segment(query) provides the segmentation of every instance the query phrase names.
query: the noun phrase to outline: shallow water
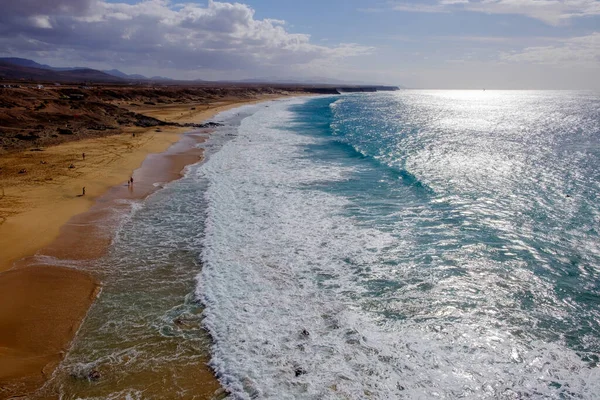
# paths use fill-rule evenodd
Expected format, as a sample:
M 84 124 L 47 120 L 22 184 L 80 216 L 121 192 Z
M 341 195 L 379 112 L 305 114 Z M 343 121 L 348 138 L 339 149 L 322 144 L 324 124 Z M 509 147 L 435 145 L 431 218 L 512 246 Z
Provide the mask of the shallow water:
M 600 351 L 600 241 L 598 236 L 600 180 L 600 95 L 590 92 L 401 91 L 388 93 L 356 94 L 277 102 L 230 111 L 218 117 L 227 124 L 208 141 L 208 161 L 190 168 L 185 178 L 171 184 L 138 205 L 121 228 L 109 256 L 94 266 L 104 274 L 104 290 L 51 386 L 66 398 L 91 397 L 171 398 L 168 393 L 193 399 L 210 349 L 210 364 L 234 399 L 536 398 L 591 399 L 600 393 L 598 362 Z M 106 372 L 97 383 L 70 376 L 91 368 Z M 213 336 L 211 343 L 202 326 Z
M 117 232 L 107 255 L 93 262 L 45 259 L 46 263 L 58 262 L 91 272 L 102 282 L 102 293 L 89 312 L 71 349 L 53 376 L 37 397 L 71 399 L 158 399 L 182 398 L 191 399 L 211 399 L 220 387 L 208 365 L 211 339 L 201 325 L 203 307 L 194 294 L 196 276 L 201 269 L 199 239 L 204 233 L 203 215 L 206 206 L 203 200 L 204 183 L 185 177 L 167 184 L 159 181 L 154 183 L 159 190 L 144 200 L 121 200 L 107 225 L 118 224 Z M 234 130 L 245 113 L 238 116 L 236 111 L 229 119 L 229 123 L 208 143 L 199 144 L 209 157 Z M 152 180 L 149 170 L 143 180 Z M 99 379 L 90 379 L 97 371 Z M 160 180 L 164 175 L 156 173 L 155 177 Z

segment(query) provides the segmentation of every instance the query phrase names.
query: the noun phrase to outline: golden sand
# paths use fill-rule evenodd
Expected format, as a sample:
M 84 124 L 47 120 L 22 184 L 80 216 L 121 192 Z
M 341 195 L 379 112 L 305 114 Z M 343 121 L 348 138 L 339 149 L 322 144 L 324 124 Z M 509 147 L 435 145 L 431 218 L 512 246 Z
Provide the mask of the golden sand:
M 0 160 L 0 399 L 31 394 L 46 380 L 61 360 L 98 291 L 100 284 L 88 273 L 59 266 L 62 259 L 93 259 L 102 255 L 110 244 L 113 231 L 102 223 L 117 206 L 115 200 L 122 198 L 143 198 L 154 190 L 153 182 L 175 180 L 185 165 L 198 162 L 202 152 L 189 145 L 154 158 L 148 158 L 148 154 L 161 153 L 180 140 L 186 128 L 161 127 L 159 132 L 154 128 L 128 128 L 120 135 L 70 142 L 38 151 L 23 152 L 4 156 Z M 199 122 L 227 109 L 272 98 L 267 96 L 260 99 L 235 99 L 206 106 L 183 105 L 150 107 L 134 111 L 168 121 Z M 212 391 L 219 387 L 215 378 L 207 370 L 207 387 Z M 55 257 L 52 265 L 41 265 L 35 254 Z M 134 187 L 128 187 L 125 183 L 133 175 L 135 180 Z M 24 168 L 26 173 L 18 174 Z

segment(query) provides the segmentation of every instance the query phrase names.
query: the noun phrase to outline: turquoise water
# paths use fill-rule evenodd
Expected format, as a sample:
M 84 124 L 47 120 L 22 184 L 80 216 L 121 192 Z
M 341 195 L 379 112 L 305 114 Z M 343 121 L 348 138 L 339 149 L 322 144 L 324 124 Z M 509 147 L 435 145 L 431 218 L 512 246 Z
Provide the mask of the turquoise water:
M 136 206 L 118 234 L 110 254 L 95 266 L 103 273 L 104 292 L 86 320 L 72 350 L 60 370 L 65 377 L 53 386 L 67 398 L 169 398 L 164 392 L 197 399 L 189 378 L 207 356 L 219 379 L 234 399 L 520 399 L 524 398 L 593 399 L 600 396 L 600 240 L 598 232 L 600 219 L 600 95 L 591 92 L 481 91 L 405 91 L 296 99 L 245 107 L 217 116 L 225 125 L 206 142 L 208 161 L 189 168 L 185 176 Z M 92 369 L 106 371 L 106 379 L 90 383 L 68 377 Z M 162 374 L 161 393 L 146 390 L 143 383 Z M 199 323 L 213 336 L 209 341 Z
M 590 398 L 600 395 L 598 360 L 600 348 L 600 242 L 598 237 L 600 180 L 600 96 L 589 92 L 512 92 L 402 91 L 315 99 L 260 111 L 242 122 L 238 136 L 227 144 L 198 171 L 209 181 L 206 197 L 209 207 L 203 257 L 205 264 L 197 294 L 207 303 L 206 323 L 215 339 L 213 363 L 225 385 L 240 398 Z

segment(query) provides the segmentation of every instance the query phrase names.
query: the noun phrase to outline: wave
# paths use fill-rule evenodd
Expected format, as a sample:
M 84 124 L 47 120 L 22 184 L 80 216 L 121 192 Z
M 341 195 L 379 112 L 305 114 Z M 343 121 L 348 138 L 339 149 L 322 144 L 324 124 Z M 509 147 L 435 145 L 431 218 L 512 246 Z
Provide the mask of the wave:
M 464 200 L 459 194 L 436 193 L 422 198 L 411 189 L 425 179 L 401 169 L 398 176 L 337 149 L 330 129 L 349 129 L 335 125 L 332 118 L 352 95 L 340 100 L 300 100 L 274 105 L 243 120 L 237 134 L 197 170 L 197 179 L 207 180 L 205 234 L 202 240 L 202 268 L 196 292 L 206 307 L 204 324 L 214 340 L 211 364 L 220 380 L 235 398 L 293 399 L 376 398 L 512 398 L 533 397 L 556 398 L 592 398 L 600 389 L 600 371 L 545 327 L 547 314 L 567 321 L 568 315 L 555 298 L 553 283 L 529 269 L 526 258 L 494 231 L 481 232 L 481 225 L 457 205 Z M 373 96 L 362 95 L 361 108 L 353 110 L 353 118 L 363 118 Z M 375 155 L 376 140 L 367 141 L 363 127 L 360 134 L 365 151 Z M 393 137 L 391 128 L 378 143 Z M 533 312 L 527 302 L 536 302 L 539 308 Z M 407 135 L 415 135 L 414 127 L 408 127 Z M 521 242 L 522 250 L 531 245 Z

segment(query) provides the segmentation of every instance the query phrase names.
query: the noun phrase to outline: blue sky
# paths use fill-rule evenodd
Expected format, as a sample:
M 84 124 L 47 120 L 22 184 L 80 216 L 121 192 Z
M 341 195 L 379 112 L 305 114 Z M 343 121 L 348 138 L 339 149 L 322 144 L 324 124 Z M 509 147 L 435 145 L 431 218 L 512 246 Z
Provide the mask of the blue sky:
M 126 72 L 169 76 L 178 78 L 229 79 L 260 77 L 327 77 L 428 88 L 489 88 L 510 89 L 549 88 L 600 89 L 600 11 L 600 0 L 430 0 L 426 1 L 288 0 L 246 0 L 238 3 L 199 1 L 180 2 L 164 0 L 55 0 L 54 6 L 32 4 L 43 0 L 20 0 L 30 8 L 11 6 L 0 18 L 0 54 L 26 57 L 54 64 L 88 65 L 99 68 L 116 67 Z

